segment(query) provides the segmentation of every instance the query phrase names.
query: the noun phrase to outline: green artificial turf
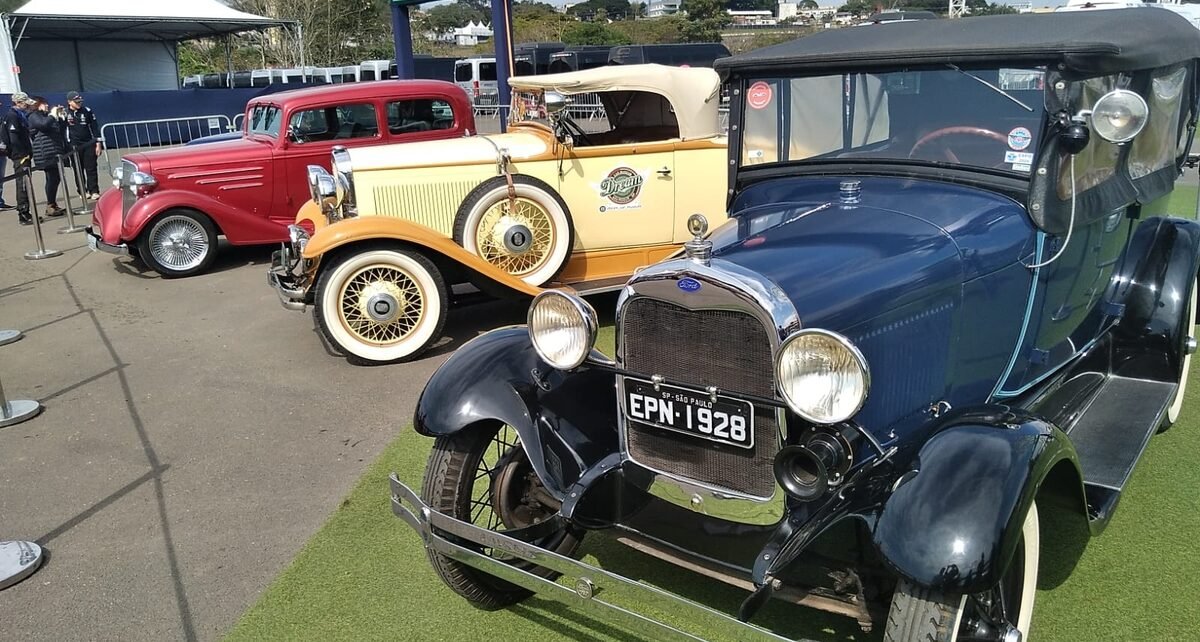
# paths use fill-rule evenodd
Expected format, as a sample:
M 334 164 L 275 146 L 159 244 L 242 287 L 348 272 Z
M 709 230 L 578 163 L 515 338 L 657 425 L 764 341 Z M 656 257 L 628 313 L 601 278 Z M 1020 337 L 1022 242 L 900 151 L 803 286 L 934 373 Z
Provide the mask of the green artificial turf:
M 405 429 L 382 454 L 335 513 L 231 631 L 228 640 L 580 640 L 588 642 L 643 639 L 635 633 L 618 629 L 536 597 L 506 611 L 486 612 L 473 608 L 450 592 L 433 574 L 416 534 L 391 514 L 387 474 L 396 470 L 407 484 L 418 488 L 432 441 Z M 1042 509 L 1042 557 L 1032 637 L 1036 641 L 1119 640 L 1194 640 L 1200 637 L 1200 479 L 1196 445 L 1200 440 L 1200 367 L 1193 368 L 1182 420 L 1168 432 L 1153 438 L 1106 532 L 1090 539 L 1085 528 L 1048 505 Z M 585 560 L 730 612 L 745 594 L 635 552 L 594 533 L 584 543 Z M 880 633 L 863 634 L 851 619 L 773 602 L 764 610 L 762 621 L 785 636 L 823 640 L 875 640 Z M 1166 207 L 1173 213 L 1195 212 L 1196 187 L 1178 189 Z M 599 343 L 611 355 L 611 311 Z M 612 309 L 612 299 L 595 301 L 598 310 Z

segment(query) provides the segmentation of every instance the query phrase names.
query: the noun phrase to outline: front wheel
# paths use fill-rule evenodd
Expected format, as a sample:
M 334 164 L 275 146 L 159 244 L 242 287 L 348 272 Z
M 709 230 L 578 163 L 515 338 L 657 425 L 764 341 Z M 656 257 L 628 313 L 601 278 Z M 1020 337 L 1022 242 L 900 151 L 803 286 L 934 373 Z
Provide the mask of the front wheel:
M 314 314 L 318 327 L 327 341 L 354 363 L 367 365 L 409 360 L 419 355 L 439 338 L 445 322 L 448 296 L 445 283 L 435 264 L 416 251 L 378 247 L 364 251 L 342 255 L 320 273 L 316 286 Z
M 422 501 L 439 512 L 480 527 L 499 532 L 532 526 L 554 517 L 562 506 L 542 485 L 527 456 L 515 428 L 497 423 L 487 423 L 436 439 L 427 465 L 422 491 Z M 493 610 L 514 604 L 530 596 L 530 592 L 427 548 L 428 555 L 435 571 L 449 588 L 479 608 Z M 530 544 L 567 556 L 573 555 L 579 546 L 582 537 L 568 526 L 545 535 Z M 553 579 L 558 575 L 552 571 L 517 559 L 508 562 L 546 579 Z M 479 549 L 482 553 L 492 555 L 491 549 Z
M 167 211 L 151 221 L 136 241 L 137 253 L 141 260 L 165 278 L 192 276 L 208 269 L 215 258 L 217 247 L 217 233 L 215 225 L 206 215 L 192 210 L 175 209 Z
M 1192 348 L 1188 344 L 1193 339 L 1196 322 L 1197 290 L 1197 284 L 1194 280 L 1182 319 L 1186 325 L 1182 330 L 1182 340 L 1179 348 L 1182 360 L 1176 395 L 1159 429 L 1160 433 L 1166 431 L 1178 421 L 1183 406 L 1186 387 L 1190 371 L 1191 352 Z
M 979 640 L 997 641 L 1013 639 L 1028 639 L 1036 588 L 1039 557 L 1039 524 L 1036 505 L 1031 505 L 1022 528 L 1021 541 L 1006 573 L 1002 575 L 997 586 L 983 593 L 963 595 L 921 588 L 903 579 L 898 583 L 884 630 L 884 642 L 961 642 Z

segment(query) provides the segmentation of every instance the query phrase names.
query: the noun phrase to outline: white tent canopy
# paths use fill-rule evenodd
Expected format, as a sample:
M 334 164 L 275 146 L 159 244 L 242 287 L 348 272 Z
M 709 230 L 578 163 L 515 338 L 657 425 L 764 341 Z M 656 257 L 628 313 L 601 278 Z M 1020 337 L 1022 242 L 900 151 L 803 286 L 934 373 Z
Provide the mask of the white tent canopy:
M 105 2 L 97 0 L 31 0 L 8 16 L 14 40 L 22 38 L 95 40 L 100 39 L 178 41 L 289 25 L 293 22 L 264 17 L 235 10 L 215 0 L 125 0 Z
M 296 26 L 294 22 L 255 15 L 235 10 L 215 0 L 31 0 L 5 18 L 3 28 L 11 46 L 0 35 L 0 91 L 11 92 L 18 88 L 43 93 L 77 89 L 85 91 L 178 89 L 179 75 L 176 46 L 179 41 L 287 26 Z M 9 69 L 20 69 L 19 80 Z

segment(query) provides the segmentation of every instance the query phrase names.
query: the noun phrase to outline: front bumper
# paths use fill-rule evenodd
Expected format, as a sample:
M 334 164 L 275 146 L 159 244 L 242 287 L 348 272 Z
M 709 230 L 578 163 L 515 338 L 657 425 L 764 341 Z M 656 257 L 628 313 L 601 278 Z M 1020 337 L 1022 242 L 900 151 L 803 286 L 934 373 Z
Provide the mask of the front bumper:
M 302 256 L 305 245 L 309 237 L 303 229 L 293 224 L 289 229 L 289 240 L 282 243 L 281 248 L 273 252 L 271 263 L 267 276 L 268 284 L 275 289 L 284 308 L 297 311 L 304 311 L 307 305 L 311 282 L 308 263 Z
M 91 250 L 104 252 L 119 255 L 129 255 L 129 250 L 127 244 L 123 243 L 114 245 L 104 242 L 100 234 L 96 232 L 93 226 L 87 226 L 85 232 L 87 239 L 88 246 Z
M 771 632 L 682 597 L 529 544 L 497 532 L 484 529 L 433 510 L 392 473 L 390 480 L 393 513 L 418 533 L 426 548 L 484 572 L 537 593 L 542 597 L 588 613 L 596 618 L 636 632 L 651 639 L 702 640 L 701 634 L 741 640 L 786 640 Z M 567 582 L 548 580 L 467 547 L 463 543 L 475 544 L 562 574 Z M 621 605 L 634 605 L 656 612 L 671 614 L 671 619 L 692 624 L 698 632 L 692 633 L 631 610 Z M 616 599 L 609 602 L 610 593 Z

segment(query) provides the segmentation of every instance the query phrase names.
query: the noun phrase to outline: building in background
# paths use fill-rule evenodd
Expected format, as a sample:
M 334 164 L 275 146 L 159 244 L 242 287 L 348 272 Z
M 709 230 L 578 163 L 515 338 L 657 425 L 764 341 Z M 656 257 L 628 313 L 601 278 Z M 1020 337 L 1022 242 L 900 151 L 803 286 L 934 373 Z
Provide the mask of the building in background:
M 646 9 L 646 16 L 650 18 L 676 14 L 680 11 L 681 4 L 681 0 L 649 0 Z

